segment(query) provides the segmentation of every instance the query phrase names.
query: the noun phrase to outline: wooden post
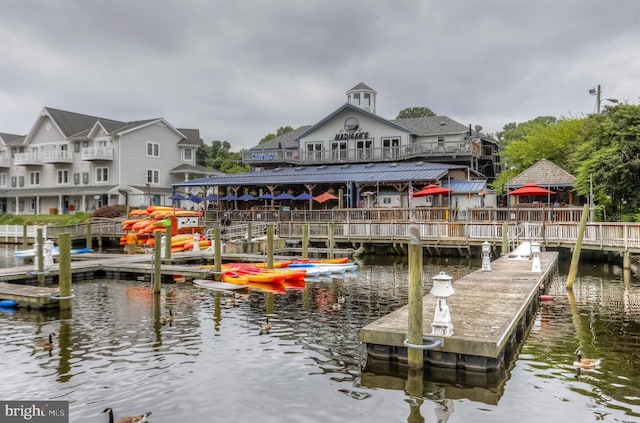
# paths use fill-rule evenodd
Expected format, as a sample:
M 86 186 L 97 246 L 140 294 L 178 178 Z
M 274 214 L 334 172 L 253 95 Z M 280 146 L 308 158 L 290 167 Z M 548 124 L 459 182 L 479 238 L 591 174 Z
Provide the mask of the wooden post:
M 267 262 L 266 264 L 268 269 L 274 269 L 274 228 L 272 224 L 267 226 Z
M 249 221 L 247 223 L 247 242 L 251 242 L 252 240 L 252 223 L 253 222 Z
M 420 422 L 425 423 L 425 418 L 421 414 L 421 407 L 424 401 L 424 380 L 423 369 L 409 369 L 407 375 L 406 392 L 415 400 L 410 402 L 410 414 L 406 422 L 415 423 Z
M 578 269 L 579 260 L 580 256 L 583 239 L 587 221 L 588 220 L 589 204 L 584 204 L 583 212 L 578 230 L 577 239 L 575 244 L 571 262 L 566 284 L 566 289 L 572 289 Z
M 91 222 L 88 222 L 86 228 L 86 243 L 85 241 L 86 248 L 92 248 L 92 229 Z
M 302 251 L 301 255 L 303 259 L 308 259 L 309 237 L 309 224 L 305 223 L 302 228 Z
M 422 247 L 419 235 L 419 228 L 415 224 L 409 230 L 412 236 L 408 248 L 409 301 L 408 308 L 408 343 L 415 345 L 423 345 L 423 294 L 422 290 L 423 268 L 423 264 Z M 424 365 L 424 350 L 415 348 L 408 348 L 408 365 L 410 369 L 422 369 Z
M 171 250 L 172 236 L 170 228 L 168 226 L 165 235 L 165 248 L 164 257 L 166 262 L 169 263 L 171 262 Z
M 154 250 L 154 263 L 153 286 L 153 294 L 160 294 L 161 290 L 161 264 L 162 260 L 161 255 L 161 241 L 162 233 L 159 231 L 155 231 L 154 234 L 155 245 Z
M 333 260 L 334 256 L 334 251 L 335 241 L 334 237 L 335 227 L 335 223 L 331 222 L 329 225 L 329 245 L 328 258 Z
M 508 223 L 503 223 L 502 226 L 502 242 L 501 255 L 504 255 L 508 254 L 509 250 L 509 245 L 508 230 L 509 226 Z
M 623 269 L 626 270 L 630 269 L 631 267 L 631 261 L 630 252 L 629 250 L 625 250 L 623 253 Z
M 221 267 L 222 263 L 221 254 L 221 231 L 219 227 L 214 229 L 214 268 L 215 272 L 214 276 L 214 280 L 220 281 L 221 277 Z
M 28 226 L 25 224 L 23 224 L 23 232 L 22 245 L 23 249 L 27 249 L 28 247 Z
M 36 257 L 38 261 L 37 266 L 37 279 L 39 285 L 44 285 L 45 281 L 44 269 L 44 265 L 43 242 L 44 244 L 43 235 L 43 231 L 41 227 L 38 227 L 37 230 L 36 240 L 37 246 Z
M 69 298 L 59 300 L 60 309 L 67 309 L 71 308 L 71 299 L 70 299 L 72 292 L 72 283 L 71 260 L 70 254 L 71 248 L 71 239 L 69 233 L 63 233 L 58 236 L 59 258 L 59 296 L 63 298 Z

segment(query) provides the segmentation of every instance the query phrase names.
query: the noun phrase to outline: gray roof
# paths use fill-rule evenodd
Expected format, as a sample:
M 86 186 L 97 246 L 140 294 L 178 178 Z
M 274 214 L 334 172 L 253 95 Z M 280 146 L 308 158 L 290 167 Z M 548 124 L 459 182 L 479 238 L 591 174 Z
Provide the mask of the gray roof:
M 112 186 L 80 186 L 58 187 L 54 190 L 50 188 L 17 188 L 4 190 L 0 190 L 0 196 L 5 197 L 27 197 L 61 195 L 88 195 L 103 194 L 117 187 L 116 184 Z
M 183 145 L 200 146 L 201 142 L 199 130 L 197 129 L 193 129 L 181 128 L 177 130 L 184 135 L 185 139 L 181 140 L 177 145 Z
M 249 149 L 250 150 L 280 149 L 297 149 L 298 147 L 297 137 L 312 127 L 309 125 L 305 125 L 286 133 L 269 140 Z
M 214 176 L 218 176 L 225 175 L 225 173 L 218 171 L 202 166 L 195 166 L 188 164 L 182 164 L 169 171 L 173 174 L 188 173 L 192 173 L 201 175 Z
M 424 136 L 429 135 L 461 133 L 468 132 L 469 130 L 467 126 L 461 124 L 446 116 L 431 116 L 427 117 L 401 119 L 397 119 L 390 121 L 409 129 L 418 135 Z
M 352 91 L 356 91 L 367 90 L 375 92 L 377 92 L 367 85 L 361 82 L 346 92 L 347 93 L 351 92 Z
M 23 135 L 19 135 L 4 133 L 0 133 L 0 141 L 4 142 L 7 145 L 20 142 L 27 136 Z
M 515 177 L 510 180 L 505 184 L 505 188 L 517 188 L 528 183 L 534 183 L 543 187 L 572 187 L 576 178 L 572 175 L 550 161 L 546 159 L 542 159 Z
M 173 186 L 216 186 L 249 185 L 261 186 L 270 185 L 299 185 L 309 183 L 343 183 L 354 182 L 359 184 L 370 183 L 384 183 L 416 181 L 424 183 L 435 182 L 441 179 L 452 169 L 466 169 L 465 165 L 458 165 L 423 162 L 400 162 L 394 163 L 355 164 L 328 166 L 312 166 L 280 168 L 205 178 L 173 184 Z
M 487 184 L 487 180 L 450 180 L 452 181 L 443 180 L 442 185 L 443 187 L 452 189 L 455 193 L 478 193 L 484 190 L 488 192 Z
M 121 126 L 125 124 L 122 122 L 99 118 L 94 116 L 87 115 L 45 107 L 45 109 L 58 126 L 65 137 L 69 138 L 83 132 L 90 130 L 98 119 L 105 127 L 112 125 L 117 125 Z

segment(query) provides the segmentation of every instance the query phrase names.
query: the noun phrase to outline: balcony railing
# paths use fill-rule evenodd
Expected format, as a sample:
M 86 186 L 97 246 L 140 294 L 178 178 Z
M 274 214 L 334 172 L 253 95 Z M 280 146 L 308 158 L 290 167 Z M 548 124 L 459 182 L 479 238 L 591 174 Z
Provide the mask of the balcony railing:
M 73 152 L 66 150 L 53 149 L 51 150 L 44 150 L 42 153 L 42 158 L 44 163 L 73 163 Z
M 43 165 L 43 160 L 41 155 L 37 152 L 24 152 L 22 153 L 16 153 L 14 159 L 14 165 Z
M 279 149 L 252 150 L 243 152 L 243 163 L 264 164 L 268 163 L 315 164 L 346 163 L 360 163 L 379 162 L 403 160 L 415 158 L 465 158 L 479 158 L 482 154 L 480 142 L 472 140 L 461 140 L 463 141 L 429 142 L 422 142 L 409 145 L 368 148 L 327 149 L 316 151 L 303 151 Z
M 10 157 L 5 155 L 0 155 L 0 168 L 6 168 L 10 167 Z
M 113 147 L 86 147 L 81 149 L 81 156 L 82 160 L 113 160 Z

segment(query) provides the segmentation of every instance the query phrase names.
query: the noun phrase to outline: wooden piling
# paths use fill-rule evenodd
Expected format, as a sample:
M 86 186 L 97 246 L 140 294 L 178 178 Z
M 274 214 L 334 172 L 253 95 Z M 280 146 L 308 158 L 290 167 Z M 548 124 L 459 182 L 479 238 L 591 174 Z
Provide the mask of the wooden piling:
M 579 261 L 583 239 L 588 217 L 589 208 L 589 204 L 585 204 L 584 207 L 580 223 L 578 230 L 577 237 L 570 265 L 570 267 L 567 279 L 566 286 L 567 289 L 572 289 L 575 278 L 577 274 Z
M 247 223 L 247 242 L 251 242 L 252 240 L 252 223 L 253 222 L 249 221 Z
M 267 226 L 267 260 L 266 265 L 268 269 L 274 269 L 274 228 L 272 224 Z
M 335 256 L 334 257 L 335 239 L 335 223 L 331 222 L 329 226 L 329 244 L 328 255 L 327 257 L 332 260 Z
M 408 343 L 414 345 L 423 345 L 422 335 L 423 331 L 423 294 L 422 289 L 423 267 L 422 245 L 418 236 L 413 236 L 409 244 L 408 253 L 409 296 L 408 313 Z M 408 348 L 408 365 L 410 369 L 422 369 L 424 364 L 424 350 L 415 348 Z M 409 229 L 412 234 L 419 234 L 419 230 L 416 226 Z
M 28 247 L 28 225 L 24 224 L 23 223 L 23 228 L 22 247 L 23 249 L 27 249 Z
M 509 249 L 508 228 L 508 223 L 503 223 L 502 226 L 502 242 L 501 255 L 505 255 L 509 253 Z
M 67 309 L 71 308 L 71 303 L 72 289 L 71 255 L 70 253 L 71 249 L 71 239 L 69 233 L 63 233 L 58 236 L 59 258 L 59 295 L 62 299 L 59 300 L 60 309 Z
M 44 242 L 43 235 L 43 231 L 41 227 L 38 227 L 37 230 L 36 241 L 37 249 L 36 253 L 37 257 L 37 275 L 38 285 L 43 286 L 45 282 L 44 267 L 44 261 L 43 246 Z
M 86 228 L 86 233 L 85 244 L 86 248 L 92 248 L 92 229 L 91 222 L 88 222 Z
M 172 254 L 171 247 L 172 239 L 171 228 L 167 226 L 167 230 L 165 236 L 165 248 L 164 257 L 166 262 L 169 263 L 171 262 L 171 252 Z
M 309 224 L 305 223 L 302 228 L 302 258 L 304 259 L 308 259 L 309 239 Z
M 221 231 L 219 227 L 214 229 L 214 268 L 215 272 L 214 276 L 214 280 L 219 281 L 221 280 L 222 258 Z
M 159 231 L 155 231 L 154 234 L 155 247 L 154 248 L 154 263 L 153 286 L 153 294 L 160 294 L 161 290 L 161 266 L 162 258 L 161 243 L 162 233 Z
M 623 253 L 623 270 L 627 270 L 631 268 L 631 255 L 629 250 L 625 250 Z

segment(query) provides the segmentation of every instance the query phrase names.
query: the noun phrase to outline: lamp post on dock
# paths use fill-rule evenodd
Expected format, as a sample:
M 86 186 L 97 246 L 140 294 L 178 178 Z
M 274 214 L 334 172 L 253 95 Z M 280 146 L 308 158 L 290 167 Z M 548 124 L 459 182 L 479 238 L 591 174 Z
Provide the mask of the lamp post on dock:
M 532 264 L 532 268 L 531 271 L 533 272 L 540 273 L 541 271 L 540 252 L 541 254 L 541 244 L 535 241 L 531 243 Z
M 481 270 L 484 271 L 490 271 L 492 270 L 491 265 L 491 244 L 487 241 L 485 241 L 482 245 L 482 266 Z
M 451 284 L 452 277 L 441 271 L 439 274 L 433 277 L 433 285 L 430 292 L 437 300 L 436 308 L 434 318 L 432 325 L 432 335 L 441 336 L 449 336 L 453 335 L 453 325 L 451 320 L 450 311 L 447 302 L 447 298 L 454 294 L 454 290 Z

